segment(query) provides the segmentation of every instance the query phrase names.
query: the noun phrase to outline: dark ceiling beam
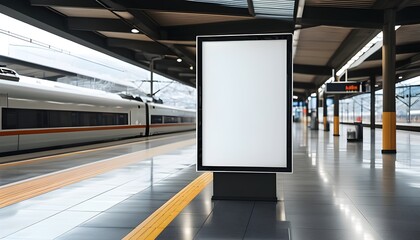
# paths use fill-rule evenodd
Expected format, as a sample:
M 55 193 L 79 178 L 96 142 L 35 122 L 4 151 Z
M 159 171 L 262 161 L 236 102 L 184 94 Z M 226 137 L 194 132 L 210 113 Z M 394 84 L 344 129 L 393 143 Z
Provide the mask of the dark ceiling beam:
M 293 67 L 293 72 L 296 73 L 302 74 L 317 75 L 321 75 L 330 76 L 331 74 L 331 68 L 328 67 L 311 65 L 294 64 Z
M 168 48 L 155 42 L 146 41 L 132 40 L 126 39 L 112 38 L 108 38 L 107 41 L 108 46 L 112 47 L 123 48 L 131 49 L 158 55 L 173 55 L 174 53 Z
M 409 43 L 411 44 L 397 45 L 396 48 L 396 54 L 400 54 L 417 53 L 420 51 L 420 43 Z M 380 49 L 377 51 L 368 58 L 367 57 L 366 61 L 381 60 L 382 58 L 382 49 Z
M 382 68 L 381 66 L 379 67 L 370 68 L 355 70 L 349 70 L 348 73 L 348 78 L 353 78 L 368 77 L 373 75 L 374 76 L 381 76 L 382 74 Z
M 178 61 L 174 58 L 175 59 L 166 59 L 155 61 L 155 64 L 156 68 L 168 68 L 173 67 L 179 69 L 187 69 L 190 67 L 184 62 L 176 62 Z
M 129 26 L 129 25 L 118 19 L 91 18 L 84 18 L 69 17 L 67 20 L 68 28 L 72 30 L 85 31 L 104 31 L 117 32 L 130 33 L 131 29 L 133 28 Z
M 72 1 L 66 0 L 30 0 L 30 4 L 33 6 L 54 7 L 70 7 L 91 8 L 102 8 L 100 4 L 93 0 L 70 0 Z
M 145 63 L 149 64 L 150 59 L 146 58 L 144 55 L 144 54 L 137 52 L 134 57 L 136 61 Z
M 374 76 L 382 76 L 382 66 L 377 66 L 379 67 L 374 67 L 370 68 L 355 70 L 349 70 L 348 75 L 349 78 L 368 77 L 373 75 Z M 406 68 L 412 63 L 420 61 L 420 55 L 417 55 L 413 57 L 408 59 L 397 61 L 395 66 L 397 71 L 403 71 L 405 67 Z
M 403 70 L 411 67 L 410 66 L 410 65 L 419 63 L 420 61 L 420 54 L 417 54 L 407 59 L 403 60 L 400 61 L 398 66 L 398 62 L 396 65 L 396 70 Z
M 187 77 L 191 78 L 196 77 L 196 76 L 195 72 L 185 72 L 177 74 L 181 77 Z
M 191 53 L 190 51 L 185 48 L 185 46 L 179 45 L 174 45 L 175 52 L 180 58 L 191 66 L 195 66 L 195 61 L 196 57 L 195 54 Z
M 293 84 L 293 88 L 296 89 L 307 89 L 311 90 L 316 89 L 316 85 L 313 83 L 299 82 L 295 82 L 294 80 Z
M 147 14 L 142 11 L 138 10 L 130 10 L 129 13 L 133 15 L 135 19 L 131 20 L 130 20 L 133 25 L 150 38 L 154 40 L 159 40 L 161 37 L 160 25 L 159 27 Z
M 306 6 L 302 18 L 297 18 L 296 23 L 302 26 L 302 28 L 317 26 L 321 25 L 342 27 L 359 28 L 365 28 L 382 29 L 383 23 L 383 10 L 375 9 L 364 9 L 344 8 L 316 7 Z M 420 14 L 419 16 L 420 7 L 416 6 L 417 7 L 406 7 L 396 13 L 396 24 L 401 25 L 420 24 Z M 385 2 L 393 2 L 388 0 Z
M 393 1 L 385 0 L 378 0 L 373 4 L 373 8 L 376 9 L 402 9 L 406 7 L 412 0 L 391 0 Z
M 294 23 L 290 21 L 286 21 L 269 19 L 256 19 L 252 20 L 248 20 L 214 23 L 199 24 L 191 25 L 187 25 L 168 27 L 164 29 L 167 34 L 167 39 L 162 38 L 161 40 L 195 41 L 197 35 L 227 34 L 256 33 L 269 33 L 288 32 L 290 33 L 294 31 Z
M 239 8 L 224 6 L 220 4 L 215 4 L 199 2 L 180 0 L 143 0 L 139 1 L 129 0 L 114 0 L 112 1 L 129 9 L 144 10 L 148 10 L 170 12 L 179 12 L 190 13 L 207 14 L 224 15 L 239 16 L 250 16 L 247 8 Z
M 379 10 L 367 9 L 341 8 L 321 7 L 315 7 L 305 6 L 302 18 L 301 19 L 297 19 L 297 23 L 304 26 L 323 25 L 344 27 L 359 28 L 368 28 L 381 29 L 383 25 L 383 11 Z
M 420 22 L 420 17 L 419 15 L 420 7 L 418 6 L 414 7 L 408 7 L 401 10 L 397 12 L 396 17 L 396 25 L 406 25 L 419 24 Z

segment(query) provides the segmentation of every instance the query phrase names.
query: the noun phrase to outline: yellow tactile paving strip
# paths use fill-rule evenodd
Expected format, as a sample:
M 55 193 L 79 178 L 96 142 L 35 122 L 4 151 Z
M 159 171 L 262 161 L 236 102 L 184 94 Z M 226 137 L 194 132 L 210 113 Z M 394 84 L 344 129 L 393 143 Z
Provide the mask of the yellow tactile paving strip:
M 214 178 L 212 173 L 207 172 L 200 176 L 179 192 L 167 202 L 163 205 L 145 220 L 124 238 L 124 240 L 135 240 L 133 239 L 150 240 L 155 239 L 170 223 L 212 180 Z
M 55 159 L 74 155 L 93 152 L 101 151 L 106 150 L 118 148 L 124 146 L 136 145 L 137 144 L 146 142 L 146 141 L 150 143 L 150 142 L 159 141 L 167 139 L 174 138 L 173 136 L 169 136 L 169 137 L 160 138 L 156 139 L 140 139 L 139 141 L 120 144 L 119 144 L 112 146 L 99 146 L 92 149 L 80 150 L 72 152 L 64 153 L 60 153 L 48 156 L 44 156 L 16 161 L 3 163 L 0 163 L 0 168 L 1 168 L 20 165 L 25 165 L 29 163 L 41 161 L 43 162 L 46 160 L 55 160 Z
M 194 139 L 179 142 L 153 148 L 108 159 L 84 165 L 49 174 L 0 187 L 0 208 L 2 208 L 13 204 L 63 187 L 110 171 L 116 169 L 150 158 L 154 156 L 163 154 L 184 147 L 195 144 L 196 140 Z

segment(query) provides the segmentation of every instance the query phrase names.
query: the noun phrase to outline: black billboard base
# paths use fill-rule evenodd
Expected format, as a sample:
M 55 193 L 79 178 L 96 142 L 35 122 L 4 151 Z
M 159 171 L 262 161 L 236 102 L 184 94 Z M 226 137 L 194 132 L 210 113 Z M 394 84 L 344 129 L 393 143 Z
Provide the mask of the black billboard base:
M 233 173 L 215 172 L 213 175 L 213 200 L 232 200 L 255 201 L 277 201 L 276 188 L 276 173 Z

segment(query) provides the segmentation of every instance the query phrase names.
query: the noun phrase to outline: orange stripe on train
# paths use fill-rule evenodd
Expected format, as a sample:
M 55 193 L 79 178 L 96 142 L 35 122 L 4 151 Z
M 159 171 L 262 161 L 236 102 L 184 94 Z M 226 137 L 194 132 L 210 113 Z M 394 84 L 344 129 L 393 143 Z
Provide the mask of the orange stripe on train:
M 0 136 L 26 135 L 37 134 L 63 133 L 74 132 L 92 131 L 107 130 L 130 129 L 132 128 L 135 129 L 137 128 L 140 129 L 146 128 L 146 125 L 124 125 L 122 126 L 109 126 L 87 127 L 83 127 L 61 128 L 38 129 L 16 130 L 6 130 L 0 131 Z M 181 126 L 185 126 L 194 125 L 196 124 L 153 124 L 149 126 L 152 127 L 164 127 Z

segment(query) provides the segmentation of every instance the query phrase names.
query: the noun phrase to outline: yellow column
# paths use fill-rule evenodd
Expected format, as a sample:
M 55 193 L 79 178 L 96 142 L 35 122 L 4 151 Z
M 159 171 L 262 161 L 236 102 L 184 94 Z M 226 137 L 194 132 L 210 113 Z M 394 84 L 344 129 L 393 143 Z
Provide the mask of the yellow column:
M 395 153 L 396 151 L 396 113 L 394 112 L 383 112 L 383 121 L 382 138 L 383 142 L 382 143 L 382 153 Z
M 334 116 L 334 136 L 339 136 L 339 116 Z
M 328 119 L 326 115 L 325 117 L 324 115 L 323 120 L 324 131 L 326 131 L 327 127 L 327 123 Z
M 334 129 L 333 136 L 339 136 L 339 97 L 340 96 L 336 95 L 334 97 Z

